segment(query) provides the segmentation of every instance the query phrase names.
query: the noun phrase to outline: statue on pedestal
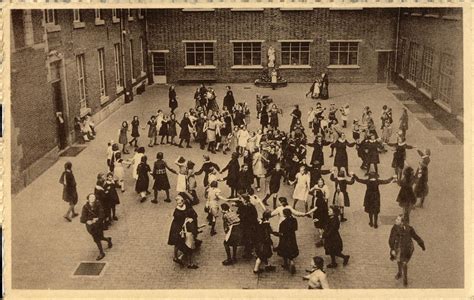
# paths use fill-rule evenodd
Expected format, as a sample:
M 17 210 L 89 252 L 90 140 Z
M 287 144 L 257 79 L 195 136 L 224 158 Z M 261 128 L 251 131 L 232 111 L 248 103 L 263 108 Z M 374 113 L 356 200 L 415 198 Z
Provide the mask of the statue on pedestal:
M 275 65 L 275 49 L 271 46 L 270 46 L 267 53 L 268 57 L 268 66 L 269 68 L 273 68 Z

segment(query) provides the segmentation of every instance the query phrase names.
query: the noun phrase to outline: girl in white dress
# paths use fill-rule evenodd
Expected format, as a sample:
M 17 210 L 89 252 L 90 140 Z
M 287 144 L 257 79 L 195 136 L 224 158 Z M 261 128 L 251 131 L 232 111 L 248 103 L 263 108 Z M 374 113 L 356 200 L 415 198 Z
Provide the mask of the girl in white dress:
M 179 171 L 178 173 L 176 190 L 178 193 L 184 193 L 187 191 L 186 186 L 187 165 L 187 163 L 185 159 L 181 156 L 175 161 L 175 164 L 179 167 Z
M 256 187 L 257 192 L 260 192 L 261 186 L 261 178 L 265 178 L 266 172 L 266 170 L 264 166 L 264 161 L 268 162 L 262 155 L 260 152 L 258 146 L 256 149 L 255 147 L 255 151 L 253 154 L 253 172 L 257 182 L 257 189 Z
M 124 165 L 127 165 L 129 168 L 131 164 L 131 161 L 127 160 L 123 160 L 120 152 L 117 152 L 115 157 L 114 168 L 114 175 L 116 178 L 121 189 L 122 193 L 125 192 L 124 175 Z
M 132 167 L 132 177 L 136 180 L 138 180 L 138 174 L 137 169 L 138 171 L 138 166 L 141 162 L 141 158 L 143 157 L 145 152 L 145 148 L 144 147 L 140 147 L 136 149 L 134 156 L 132 159 L 133 164 Z
M 308 205 L 307 200 L 310 189 L 310 176 L 307 172 L 305 166 L 301 166 L 300 169 L 299 173 L 296 174 L 296 178 L 293 182 L 289 181 L 292 185 L 296 183 L 294 190 L 293 197 L 294 201 L 293 206 L 294 210 L 299 200 L 303 201 L 305 204 L 305 212 L 309 211 L 308 210 Z
M 304 276 L 303 277 L 304 280 L 308 280 L 308 289 L 328 289 L 330 288 L 328 283 L 326 274 L 323 269 L 324 267 L 324 259 L 318 256 L 314 256 L 316 257 L 313 257 L 313 261 L 310 270 L 306 270 L 311 274 Z

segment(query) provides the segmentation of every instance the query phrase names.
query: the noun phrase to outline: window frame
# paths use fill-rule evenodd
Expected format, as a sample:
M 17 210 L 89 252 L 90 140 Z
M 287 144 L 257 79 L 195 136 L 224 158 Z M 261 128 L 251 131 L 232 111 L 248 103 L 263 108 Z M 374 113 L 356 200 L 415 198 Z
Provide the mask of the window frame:
M 216 64 L 215 55 L 215 45 L 216 41 L 214 40 L 185 40 L 183 41 L 182 41 L 184 45 L 185 61 L 185 69 L 215 69 L 216 67 L 215 62 Z M 188 61 L 188 44 L 194 44 L 194 64 L 190 64 Z M 202 53 L 203 57 L 203 64 L 197 64 L 197 59 L 196 55 L 200 53 L 201 52 L 196 52 L 196 45 L 198 44 L 202 44 L 202 49 L 203 49 Z M 211 52 L 206 52 L 206 44 L 210 44 L 212 45 L 212 64 L 206 64 L 206 54 L 211 53 Z
M 438 91 L 438 99 L 450 107 L 452 103 L 453 99 L 454 90 L 455 70 L 455 57 L 447 53 L 442 53 L 440 60 L 439 78 Z M 448 68 L 452 73 L 448 73 L 445 65 L 446 59 L 450 59 L 450 64 L 448 64 L 449 68 Z M 449 82 L 449 85 L 446 89 L 446 83 Z M 448 89 L 449 94 L 444 92 Z
M 132 9 L 128 8 L 130 9 L 127 9 L 128 22 L 129 21 L 134 21 L 134 18 Z
M 76 55 L 76 67 L 77 79 L 79 94 L 79 98 L 80 108 L 83 109 L 88 107 L 87 100 L 86 78 L 85 77 L 85 55 L 86 54 L 82 53 Z
M 143 9 L 138 9 L 137 11 L 138 19 L 144 19 Z
M 433 48 L 429 47 L 424 47 L 422 58 L 421 80 L 421 88 L 427 92 L 431 94 L 432 93 L 433 83 L 433 68 L 434 56 L 434 52 Z
M 83 18 L 82 11 L 79 9 L 73 9 L 73 28 L 76 29 L 83 28 L 85 27 L 85 23 Z M 77 16 L 76 14 L 77 12 Z M 79 18 L 76 18 L 77 17 Z
M 115 23 L 119 23 L 120 21 L 120 17 L 118 13 L 118 9 L 114 9 L 116 8 L 112 9 L 112 22 Z
M 407 76 L 407 80 L 412 82 L 412 83 L 416 84 L 418 72 L 417 71 L 420 61 L 420 46 L 418 43 L 411 41 L 410 44 L 409 51 L 408 72 Z
M 114 46 L 114 61 L 115 79 L 115 83 L 117 92 L 118 92 L 124 88 L 123 83 L 123 78 L 121 60 L 122 55 L 121 54 L 122 50 L 121 45 L 120 43 L 115 43 Z
M 329 40 L 329 64 L 328 68 L 360 68 L 360 44 L 363 40 Z M 331 53 L 337 53 L 337 62 L 335 65 L 331 60 Z M 356 63 L 349 63 L 351 59 L 351 54 L 356 53 Z M 345 54 L 347 58 L 346 63 L 341 63 L 342 58 L 340 54 Z M 335 44 L 338 43 L 338 50 L 332 50 L 332 44 Z M 341 49 L 342 44 L 347 44 L 347 49 Z M 356 51 L 350 48 L 356 45 L 357 48 Z
M 94 9 L 95 17 L 95 25 L 103 25 L 105 24 L 105 20 L 103 18 L 103 13 L 102 9 Z
M 232 55 L 233 64 L 232 68 L 263 68 L 262 52 L 263 52 L 263 40 L 231 40 L 233 57 Z M 250 44 L 250 51 L 251 59 L 250 57 L 251 64 L 244 64 L 244 54 L 249 52 L 243 49 L 245 44 Z M 235 64 L 236 59 L 235 55 L 238 53 L 242 54 L 241 60 L 241 64 Z M 258 65 L 254 63 L 254 55 L 258 52 L 260 56 Z M 236 44 L 241 44 L 241 51 L 236 51 Z M 259 44 L 259 50 L 253 50 L 254 44 Z
M 312 40 L 279 40 L 280 46 L 280 61 L 281 63 L 280 68 L 311 68 L 311 48 L 310 46 L 312 42 Z M 302 48 L 303 43 L 308 44 L 308 50 L 303 52 L 306 52 L 307 52 L 308 56 L 308 60 L 307 64 L 302 64 L 301 61 L 302 57 L 301 54 L 303 53 Z M 292 54 L 294 53 L 298 53 L 298 59 L 299 63 L 297 64 L 292 64 L 291 62 Z M 299 43 L 299 48 L 298 52 L 292 51 L 292 44 L 297 44 L 295 43 Z M 289 59 L 288 64 L 284 62 L 283 57 L 284 53 L 288 53 L 289 57 Z M 288 44 L 289 51 L 283 49 L 286 43 L 287 44 Z
M 47 25 L 58 25 L 58 21 L 57 10 L 55 9 L 46 9 L 43 11 L 44 15 L 44 23 Z M 52 15 L 50 16 L 49 13 L 50 12 L 52 12 Z M 52 20 L 50 20 L 50 18 L 51 16 Z
M 107 87 L 105 69 L 105 49 L 103 48 L 99 48 L 98 50 L 97 48 L 98 58 L 98 63 L 99 83 L 99 88 L 101 100 L 107 96 Z

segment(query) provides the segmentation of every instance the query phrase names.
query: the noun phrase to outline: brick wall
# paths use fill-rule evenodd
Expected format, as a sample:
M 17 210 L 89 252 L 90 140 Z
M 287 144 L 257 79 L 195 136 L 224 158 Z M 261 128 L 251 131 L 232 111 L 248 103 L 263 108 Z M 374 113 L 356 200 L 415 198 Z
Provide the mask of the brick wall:
M 262 11 L 233 11 L 229 9 L 218 9 L 208 12 L 188 12 L 178 9 L 148 10 L 149 46 L 150 50 L 171 50 L 167 57 L 167 75 L 169 81 L 175 82 L 181 79 L 191 79 L 200 77 L 215 78 L 222 82 L 253 82 L 260 74 L 262 70 L 233 70 L 233 45 L 228 40 L 265 40 L 262 44 L 262 64 L 267 65 L 266 52 L 271 45 L 276 49 L 276 64 L 281 65 L 280 46 L 279 40 L 294 40 L 298 39 L 311 40 L 310 49 L 310 69 L 281 69 L 281 74 L 291 82 L 309 82 L 329 64 L 329 39 L 361 39 L 359 52 L 360 69 L 330 69 L 331 81 L 358 82 L 376 82 L 377 60 L 376 49 L 393 49 L 395 41 L 397 10 L 366 9 L 362 10 L 338 11 L 326 9 L 316 9 L 308 11 L 288 11 L 277 9 L 266 9 Z M 217 40 L 214 49 L 215 70 L 185 70 L 185 53 L 183 40 Z
M 454 70 L 455 70 L 452 102 L 448 103 L 451 109 L 454 114 L 462 115 L 463 107 L 463 48 L 462 13 L 462 9 L 439 9 L 435 10 L 419 9 L 406 9 L 401 11 L 400 28 L 400 38 L 406 39 L 407 43 L 414 42 L 420 46 L 420 62 L 417 66 L 415 83 L 417 88 L 421 88 L 422 78 L 423 53 L 426 47 L 433 49 L 432 78 L 432 83 L 431 94 L 433 99 L 437 99 L 439 95 L 440 71 L 442 53 L 448 54 L 454 57 L 455 61 Z M 409 59 L 407 58 L 407 67 Z M 407 54 L 409 57 L 409 50 Z

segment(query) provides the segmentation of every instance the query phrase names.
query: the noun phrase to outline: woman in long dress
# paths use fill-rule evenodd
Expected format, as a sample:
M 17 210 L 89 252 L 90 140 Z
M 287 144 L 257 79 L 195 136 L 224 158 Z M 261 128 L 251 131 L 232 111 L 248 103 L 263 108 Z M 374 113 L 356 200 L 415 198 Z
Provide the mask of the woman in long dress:
M 283 258 L 283 263 L 282 267 L 290 271 L 293 275 L 296 271 L 294 260 L 299 254 L 299 250 L 298 247 L 295 233 L 298 229 L 298 224 L 297 220 L 293 217 L 291 209 L 285 208 L 283 211 L 283 219 L 279 226 L 279 230 L 278 234 L 279 238 L 279 243 L 276 249 L 278 255 Z
M 343 254 L 343 242 L 339 233 L 340 222 L 338 217 L 339 211 L 337 207 L 330 207 L 328 210 L 329 220 L 328 224 L 323 234 L 324 241 L 324 245 L 325 253 L 331 257 L 331 264 L 327 265 L 327 268 L 333 268 L 337 267 L 336 258 L 337 257 L 343 258 L 343 263 L 344 267 L 348 263 L 350 256 Z
M 180 249 L 184 248 L 184 241 L 181 235 L 182 228 L 184 224 L 186 217 L 186 206 L 184 201 L 182 197 L 178 195 L 175 199 L 176 201 L 176 207 L 173 213 L 173 220 L 170 226 L 168 241 L 168 245 L 174 246 L 174 254 L 173 261 L 181 265 L 184 265 L 184 262 L 180 259 L 179 254 Z
M 394 170 L 397 177 L 397 181 L 400 181 L 402 176 L 402 172 L 405 166 L 406 154 L 406 150 L 416 148 L 413 146 L 411 146 L 406 143 L 405 137 L 401 134 L 399 134 L 397 138 L 397 142 L 395 143 L 390 143 L 386 144 L 388 145 L 395 148 L 394 150 L 392 163 L 392 167 Z
M 408 269 L 408 263 L 410 260 L 414 251 L 414 246 L 413 239 L 415 240 L 423 251 L 425 251 L 425 247 L 424 242 L 416 233 L 414 229 L 404 220 L 403 215 L 399 215 L 396 219 L 391 231 L 389 239 L 390 255 L 391 260 L 396 260 L 398 267 L 398 271 L 395 277 L 396 280 L 400 279 L 403 275 L 403 282 L 404 286 L 408 285 L 407 273 Z
M 293 202 L 293 207 L 295 210 L 297 204 L 299 200 L 303 201 L 305 204 L 305 212 L 309 211 L 308 210 L 308 206 L 307 199 L 309 194 L 310 186 L 310 177 L 306 170 L 306 166 L 302 166 L 300 167 L 300 171 L 297 175 L 296 173 L 296 177 L 295 181 L 289 183 L 292 184 L 296 183 L 293 194 L 294 204 Z
M 334 166 L 338 168 L 338 170 L 343 167 L 348 173 L 348 157 L 346 149 L 348 147 L 354 147 L 356 143 L 351 143 L 347 141 L 344 133 L 340 133 L 339 137 L 331 146 L 336 151 L 334 158 Z
M 262 127 L 262 132 L 265 133 L 265 129 L 268 127 L 269 123 L 268 107 L 266 103 L 263 104 L 260 115 L 260 123 Z
M 140 136 L 139 131 L 139 126 L 140 122 L 139 121 L 138 116 L 134 116 L 132 121 L 131 122 L 132 130 L 131 134 L 132 138 L 129 142 L 130 146 L 132 146 L 133 142 L 135 147 L 138 147 L 137 142 L 138 144 L 138 137 Z

